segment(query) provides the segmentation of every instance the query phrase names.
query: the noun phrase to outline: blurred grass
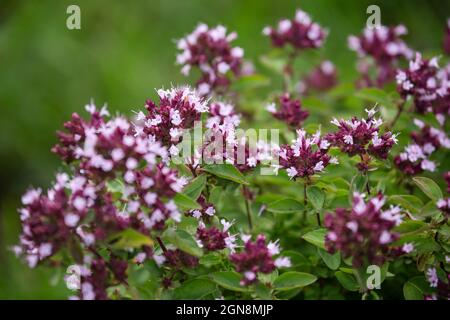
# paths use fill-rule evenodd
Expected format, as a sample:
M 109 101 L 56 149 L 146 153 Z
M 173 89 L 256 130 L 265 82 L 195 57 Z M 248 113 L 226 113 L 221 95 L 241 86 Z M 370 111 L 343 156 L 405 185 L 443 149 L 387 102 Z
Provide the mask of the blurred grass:
M 166 87 L 186 82 L 174 64 L 175 52 L 174 40 L 189 32 L 201 21 L 213 25 L 221 23 L 240 34 L 236 44 L 245 48 L 245 57 L 257 63 L 258 56 L 269 50 L 269 42 L 260 34 L 264 24 L 274 25 L 281 17 L 293 17 L 296 8 L 300 7 L 310 13 L 314 19 L 331 31 L 322 54 L 338 65 L 341 80 L 350 81 L 356 77 L 354 69 L 355 55 L 346 48 L 347 35 L 361 32 L 367 17 L 365 12 L 368 4 L 378 4 L 381 8 L 383 24 L 405 23 L 409 30 L 408 42 L 415 49 L 432 53 L 439 52 L 446 14 L 450 12 L 449 1 L 425 0 L 379 1 L 325 0 L 283 1 L 258 0 L 240 1 L 221 0 L 211 1 L 201 0 L 187 1 L 163 0 L 126 2 L 122 1 L 0 1 L 0 236 L 0 299 L 65 298 L 68 294 L 62 282 L 52 285 L 53 271 L 48 269 L 29 270 L 5 248 L 16 243 L 20 228 L 16 211 L 21 194 L 30 184 L 47 186 L 61 162 L 48 151 L 56 140 L 54 133 L 73 112 L 83 111 L 83 106 L 92 98 L 99 104 L 107 102 L 113 112 L 118 111 L 129 114 L 142 106 L 146 98 L 155 96 L 154 88 Z M 67 30 L 66 25 L 66 7 L 71 4 L 78 4 L 81 9 L 82 30 Z

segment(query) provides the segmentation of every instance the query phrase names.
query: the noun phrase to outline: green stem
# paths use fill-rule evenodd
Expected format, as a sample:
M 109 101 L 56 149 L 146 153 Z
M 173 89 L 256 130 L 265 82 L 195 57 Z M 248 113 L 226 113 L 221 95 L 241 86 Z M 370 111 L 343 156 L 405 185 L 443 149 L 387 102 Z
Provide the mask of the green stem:
M 250 232 L 252 232 L 253 228 L 252 217 L 252 212 L 250 203 L 248 198 L 247 197 L 247 192 L 248 192 L 247 188 L 243 185 L 243 193 L 245 201 L 245 204 L 247 216 Z
M 364 282 L 364 268 L 360 267 L 362 268 L 354 268 L 353 271 L 360 288 L 360 293 L 364 294 L 368 292 L 368 290 L 365 283 Z

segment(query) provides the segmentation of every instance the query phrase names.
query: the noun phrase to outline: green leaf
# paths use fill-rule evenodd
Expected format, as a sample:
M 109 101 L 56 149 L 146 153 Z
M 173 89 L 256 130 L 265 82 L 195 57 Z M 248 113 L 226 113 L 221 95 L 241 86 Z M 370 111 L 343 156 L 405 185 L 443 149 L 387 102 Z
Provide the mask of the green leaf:
M 190 280 L 185 282 L 179 287 L 175 288 L 174 293 L 174 298 L 177 299 L 187 300 L 194 299 L 200 299 L 210 294 L 216 290 L 216 285 L 213 281 L 206 279 L 197 279 Z
M 182 193 L 188 197 L 196 201 L 202 192 L 206 184 L 206 175 L 202 174 L 203 175 L 200 175 L 194 179 L 184 188 Z
M 153 245 L 153 240 L 149 237 L 133 229 L 127 229 L 115 234 L 108 239 L 114 249 L 137 248 L 139 248 L 144 245 L 151 246 Z
M 205 266 L 209 268 L 210 267 L 221 263 L 221 258 L 219 254 L 212 252 L 214 253 L 209 253 L 201 257 L 199 261 L 200 264 Z
M 350 202 L 352 201 L 353 195 L 354 192 L 365 193 L 366 191 L 366 185 L 368 181 L 368 177 L 369 176 L 365 175 L 358 174 L 353 177 L 351 181 L 351 191 L 353 191 L 349 193 Z
M 395 227 L 395 231 L 400 233 L 403 234 L 413 232 L 419 230 L 427 225 L 427 224 L 421 221 L 412 220 L 408 220 L 403 222 L 399 225 L 400 226 Z
M 393 105 L 393 101 L 392 100 L 389 96 L 387 92 L 381 89 L 377 88 L 364 88 L 355 93 L 355 96 L 361 99 L 368 100 L 368 101 L 389 107 Z
M 315 209 L 319 211 L 323 208 L 325 197 L 325 195 L 323 191 L 319 188 L 315 186 L 312 186 L 308 187 L 306 192 L 307 192 L 308 201 L 310 201 Z
M 432 179 L 425 177 L 414 177 L 413 180 L 416 184 L 431 200 L 436 201 L 443 198 L 443 196 L 442 192 L 440 188 Z
M 327 266 L 331 269 L 333 270 L 337 270 L 339 268 L 341 261 L 341 257 L 339 252 L 334 253 L 336 254 L 331 254 L 324 250 L 320 248 L 317 248 L 318 253 L 319 255 Z
M 429 284 L 426 279 L 422 276 L 418 276 L 411 279 L 404 284 L 403 289 L 403 293 L 406 300 L 423 300 L 425 294 L 429 294 L 431 291 L 429 285 Z
M 423 202 L 418 198 L 414 196 L 410 195 L 394 195 L 389 197 L 389 202 L 395 204 L 400 205 L 402 208 L 407 210 L 413 214 L 415 214 L 419 212 L 420 208 L 424 207 L 423 206 Z
M 191 235 L 187 232 L 183 230 L 177 229 L 179 230 L 168 229 L 164 234 L 164 236 L 168 241 L 179 249 L 187 253 L 197 257 L 202 257 L 203 253 L 202 249 L 198 247 L 197 243 Z
M 261 64 L 267 68 L 268 69 L 276 73 L 281 74 L 282 74 L 286 64 L 286 60 L 285 58 L 281 58 L 266 56 L 261 56 L 260 59 Z
M 221 178 L 228 180 L 233 181 L 237 183 L 247 185 L 249 184 L 245 179 L 241 172 L 232 165 L 230 164 L 210 164 L 212 165 L 207 165 L 203 167 L 203 171 L 207 172 Z
M 211 273 L 211 278 L 215 283 L 224 288 L 233 291 L 246 292 L 248 291 L 247 287 L 241 286 L 240 283 L 242 277 L 240 274 L 233 271 L 219 271 L 221 272 L 216 272 L 212 274 Z
M 273 285 L 275 290 L 280 291 L 284 291 L 304 287 L 309 285 L 313 283 L 317 280 L 316 276 L 308 273 L 298 272 L 291 271 L 293 272 L 286 272 L 282 274 L 274 281 Z
M 302 236 L 303 239 L 308 242 L 322 249 L 325 249 L 325 236 L 327 232 L 328 231 L 324 228 L 321 228 L 314 230 L 307 233 Z
M 194 200 L 186 195 L 182 193 L 177 193 L 174 198 L 174 201 L 177 206 L 180 210 L 185 211 L 195 209 L 201 209 L 201 206 Z
M 267 77 L 261 74 L 253 74 L 249 75 L 246 75 L 242 76 L 235 81 L 234 81 L 230 89 L 234 91 L 247 90 L 251 90 L 253 89 L 262 87 L 267 86 L 270 84 L 270 78 Z
M 359 290 L 359 286 L 355 278 L 352 274 L 345 273 L 341 271 L 334 272 L 337 279 L 341 284 L 344 288 L 350 291 L 357 291 Z
M 124 185 L 122 181 L 118 179 L 114 179 L 116 180 L 108 181 L 106 183 L 107 191 L 113 193 L 118 193 L 122 194 Z
M 269 211 L 275 213 L 290 213 L 303 211 L 304 208 L 302 204 L 298 201 L 294 199 L 292 199 L 286 198 L 288 199 L 283 199 L 275 201 L 269 204 L 268 203 L 267 211 Z
M 260 282 L 259 282 L 254 285 L 254 291 L 258 298 L 265 300 L 269 300 L 273 299 L 271 292 L 271 290 L 264 284 Z

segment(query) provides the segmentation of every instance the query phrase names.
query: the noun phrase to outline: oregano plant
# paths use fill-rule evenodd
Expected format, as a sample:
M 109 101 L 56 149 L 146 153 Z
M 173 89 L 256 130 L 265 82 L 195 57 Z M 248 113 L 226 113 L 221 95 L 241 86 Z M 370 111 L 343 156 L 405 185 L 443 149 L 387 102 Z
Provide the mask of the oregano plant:
M 20 214 L 22 233 L 14 252 L 32 268 L 44 265 L 64 271 L 63 278 L 71 292 L 71 299 L 450 299 L 450 180 L 449 163 L 450 65 L 445 66 L 445 57 L 429 57 L 410 47 L 402 37 L 408 32 L 404 25 L 367 27 L 359 36 L 348 36 L 348 48 L 355 53 L 360 77 L 353 83 L 339 83 L 339 68 L 320 51 L 330 32 L 302 10 L 297 10 L 293 18 L 287 18 L 263 29 L 253 40 L 267 43 L 267 49 L 256 64 L 245 58 L 244 49 L 233 44 L 238 33 L 227 31 L 226 27 L 201 24 L 176 42 L 176 66 L 186 78 L 186 83 L 156 90 L 158 99 L 145 101 L 141 109 L 120 116 L 90 102 L 83 113 L 75 112 L 57 134 L 58 141 L 52 150 L 64 162 L 49 189 L 31 188 L 23 194 Z M 347 98 L 358 102 L 351 114 L 343 106 Z M 448 26 L 444 52 L 448 53 L 450 36 Z M 298 66 L 299 59 L 312 67 L 306 71 Z

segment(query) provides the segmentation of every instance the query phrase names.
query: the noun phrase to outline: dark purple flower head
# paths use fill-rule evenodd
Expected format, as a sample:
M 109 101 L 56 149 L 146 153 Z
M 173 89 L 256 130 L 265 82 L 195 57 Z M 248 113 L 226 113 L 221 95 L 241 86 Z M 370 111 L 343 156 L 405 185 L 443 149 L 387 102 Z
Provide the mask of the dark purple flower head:
M 395 71 L 397 63 L 400 58 L 411 58 L 412 52 L 400 37 L 406 34 L 407 30 L 404 26 L 401 25 L 394 27 L 379 26 L 375 28 L 366 28 L 360 36 L 349 36 L 348 43 L 349 48 L 357 53 L 359 57 L 363 59 L 370 58 L 374 63 L 376 68 L 377 76 L 374 84 L 369 74 L 369 67 L 363 68 L 359 68 L 366 85 L 371 86 L 375 85 L 381 87 L 386 83 L 394 79 L 395 75 Z
M 160 101 L 158 105 L 149 99 L 146 104 L 147 116 L 142 112 L 138 113 L 134 128 L 136 137 L 146 138 L 150 137 L 154 140 L 162 142 L 163 145 L 168 147 L 176 144 L 180 141 L 185 129 L 190 129 L 194 127 L 195 122 L 201 120 L 201 114 L 209 110 L 209 101 L 199 96 L 195 90 L 192 90 L 188 87 L 180 87 L 167 90 L 158 89 L 158 94 Z
M 382 119 L 377 119 L 373 117 L 376 112 L 373 108 L 372 110 L 366 110 L 369 116 L 365 119 L 359 119 L 354 117 L 350 120 L 340 120 L 334 119 L 330 122 L 338 127 L 337 132 L 327 134 L 326 139 L 330 142 L 332 146 L 338 147 L 341 151 L 351 156 L 360 155 L 361 161 L 357 167 L 362 171 L 366 171 L 370 163 L 370 155 L 380 159 L 386 159 L 391 148 L 397 142 L 396 135 L 389 132 L 380 135 L 380 127 L 382 123 Z
M 380 194 L 365 202 L 361 194 L 355 193 L 353 197 L 353 206 L 351 210 L 340 208 L 336 209 L 334 214 L 327 214 L 324 221 L 328 232 L 325 239 L 325 245 L 328 251 L 332 253 L 340 251 L 344 258 L 353 257 L 352 263 L 355 267 L 359 267 L 366 263 L 381 265 L 383 264 L 390 249 L 389 245 L 399 237 L 392 229 L 403 221 L 400 208 L 391 206 L 389 210 L 381 211 L 386 199 Z
M 276 47 L 283 47 L 289 44 L 296 49 L 304 49 L 321 47 L 327 35 L 327 31 L 323 29 L 320 25 L 312 21 L 309 15 L 305 12 L 297 9 L 295 19 L 284 19 L 279 21 L 277 28 L 268 27 L 268 26 L 263 29 L 263 34 L 271 38 L 272 45 Z
M 237 253 L 230 254 L 230 261 L 235 264 L 236 271 L 242 273 L 244 277 L 241 281 L 241 285 L 248 285 L 257 282 L 257 273 L 270 273 L 275 270 L 276 267 L 291 267 L 290 259 L 283 257 L 273 258 L 280 253 L 280 248 L 278 242 L 270 242 L 266 245 L 266 239 L 264 235 L 258 235 L 255 242 L 251 241 L 250 236 L 243 236 L 243 240 L 245 244 L 243 252 Z
M 223 226 L 223 231 L 214 226 L 207 228 L 203 222 L 200 222 L 197 231 L 197 237 L 199 246 L 209 251 L 214 251 L 221 250 L 227 248 L 232 252 L 234 252 L 236 247 L 235 240 L 236 242 L 236 237 L 230 234 L 228 230 L 232 226 L 233 222 L 228 222 L 224 219 L 222 219 L 221 222 Z
M 299 84 L 299 90 L 301 94 L 306 94 L 312 91 L 317 91 L 321 92 L 326 91 L 330 89 L 336 85 L 337 81 L 337 75 L 336 68 L 331 61 L 325 60 L 320 65 L 315 68 L 308 74 L 305 77 Z
M 201 78 L 197 83 L 197 87 L 200 95 L 204 96 L 214 91 L 221 92 L 227 89 L 231 81 L 230 74 L 238 77 L 241 73 L 242 60 L 244 55 L 244 50 L 239 47 L 232 47 L 231 42 L 237 38 L 237 34 L 233 32 L 227 35 L 227 31 L 225 27 L 220 25 L 210 29 L 206 24 L 199 24 L 195 30 L 184 38 L 179 40 L 176 47 L 182 52 L 177 55 L 176 63 L 182 66 L 181 72 L 187 76 L 192 68 L 198 68 L 201 73 Z
M 166 258 L 165 263 L 177 269 L 181 269 L 186 267 L 189 268 L 193 268 L 197 266 L 198 266 L 198 258 L 178 249 L 173 250 L 169 249 L 164 252 L 164 257 Z
M 449 193 L 450 195 L 450 171 L 447 171 L 444 175 L 444 180 L 446 181 L 447 185 L 447 193 Z
M 313 136 L 308 136 L 304 130 L 302 129 L 297 130 L 297 139 L 293 141 L 293 145 L 284 145 L 280 147 L 279 156 L 279 167 L 286 169 L 288 175 L 291 179 L 302 178 L 308 178 L 313 175 L 322 172 L 329 163 L 337 164 L 338 162 L 336 158 L 332 158 L 328 155 L 328 151 L 330 144 L 328 141 L 320 136 L 320 131 L 317 131 Z
M 202 209 L 196 209 L 188 211 L 188 215 L 193 217 L 199 220 L 200 221 L 209 222 L 216 212 L 214 206 L 210 203 L 207 200 L 203 195 L 200 195 L 197 201 L 200 205 Z
M 420 131 L 411 132 L 412 143 L 406 146 L 400 154 L 394 158 L 394 162 L 401 171 L 409 175 L 415 175 L 423 171 L 435 171 L 437 166 L 434 161 L 430 160 L 430 156 L 436 151 L 441 148 L 450 149 L 450 140 L 443 131 L 425 124 L 422 120 L 415 119 L 414 123 L 419 127 Z
M 450 55 L 450 19 L 447 20 L 447 21 L 444 38 L 443 45 L 444 52 L 448 55 Z
M 309 111 L 302 109 L 300 100 L 296 99 L 291 99 L 289 93 L 285 93 L 279 97 L 279 108 L 276 108 L 275 103 L 272 103 L 265 108 L 276 118 L 280 120 L 285 122 L 289 126 L 295 128 L 301 127 L 305 119 L 309 116 Z
M 415 59 L 410 61 L 408 68 L 397 72 L 396 78 L 397 82 L 397 91 L 405 98 L 409 96 L 413 96 L 416 109 L 419 113 L 433 112 L 433 104 L 437 98 L 447 94 L 447 89 L 444 85 L 441 90 L 440 82 L 437 76 L 439 68 L 438 64 L 438 60 L 436 57 L 429 60 L 424 60 L 420 53 L 416 53 Z

